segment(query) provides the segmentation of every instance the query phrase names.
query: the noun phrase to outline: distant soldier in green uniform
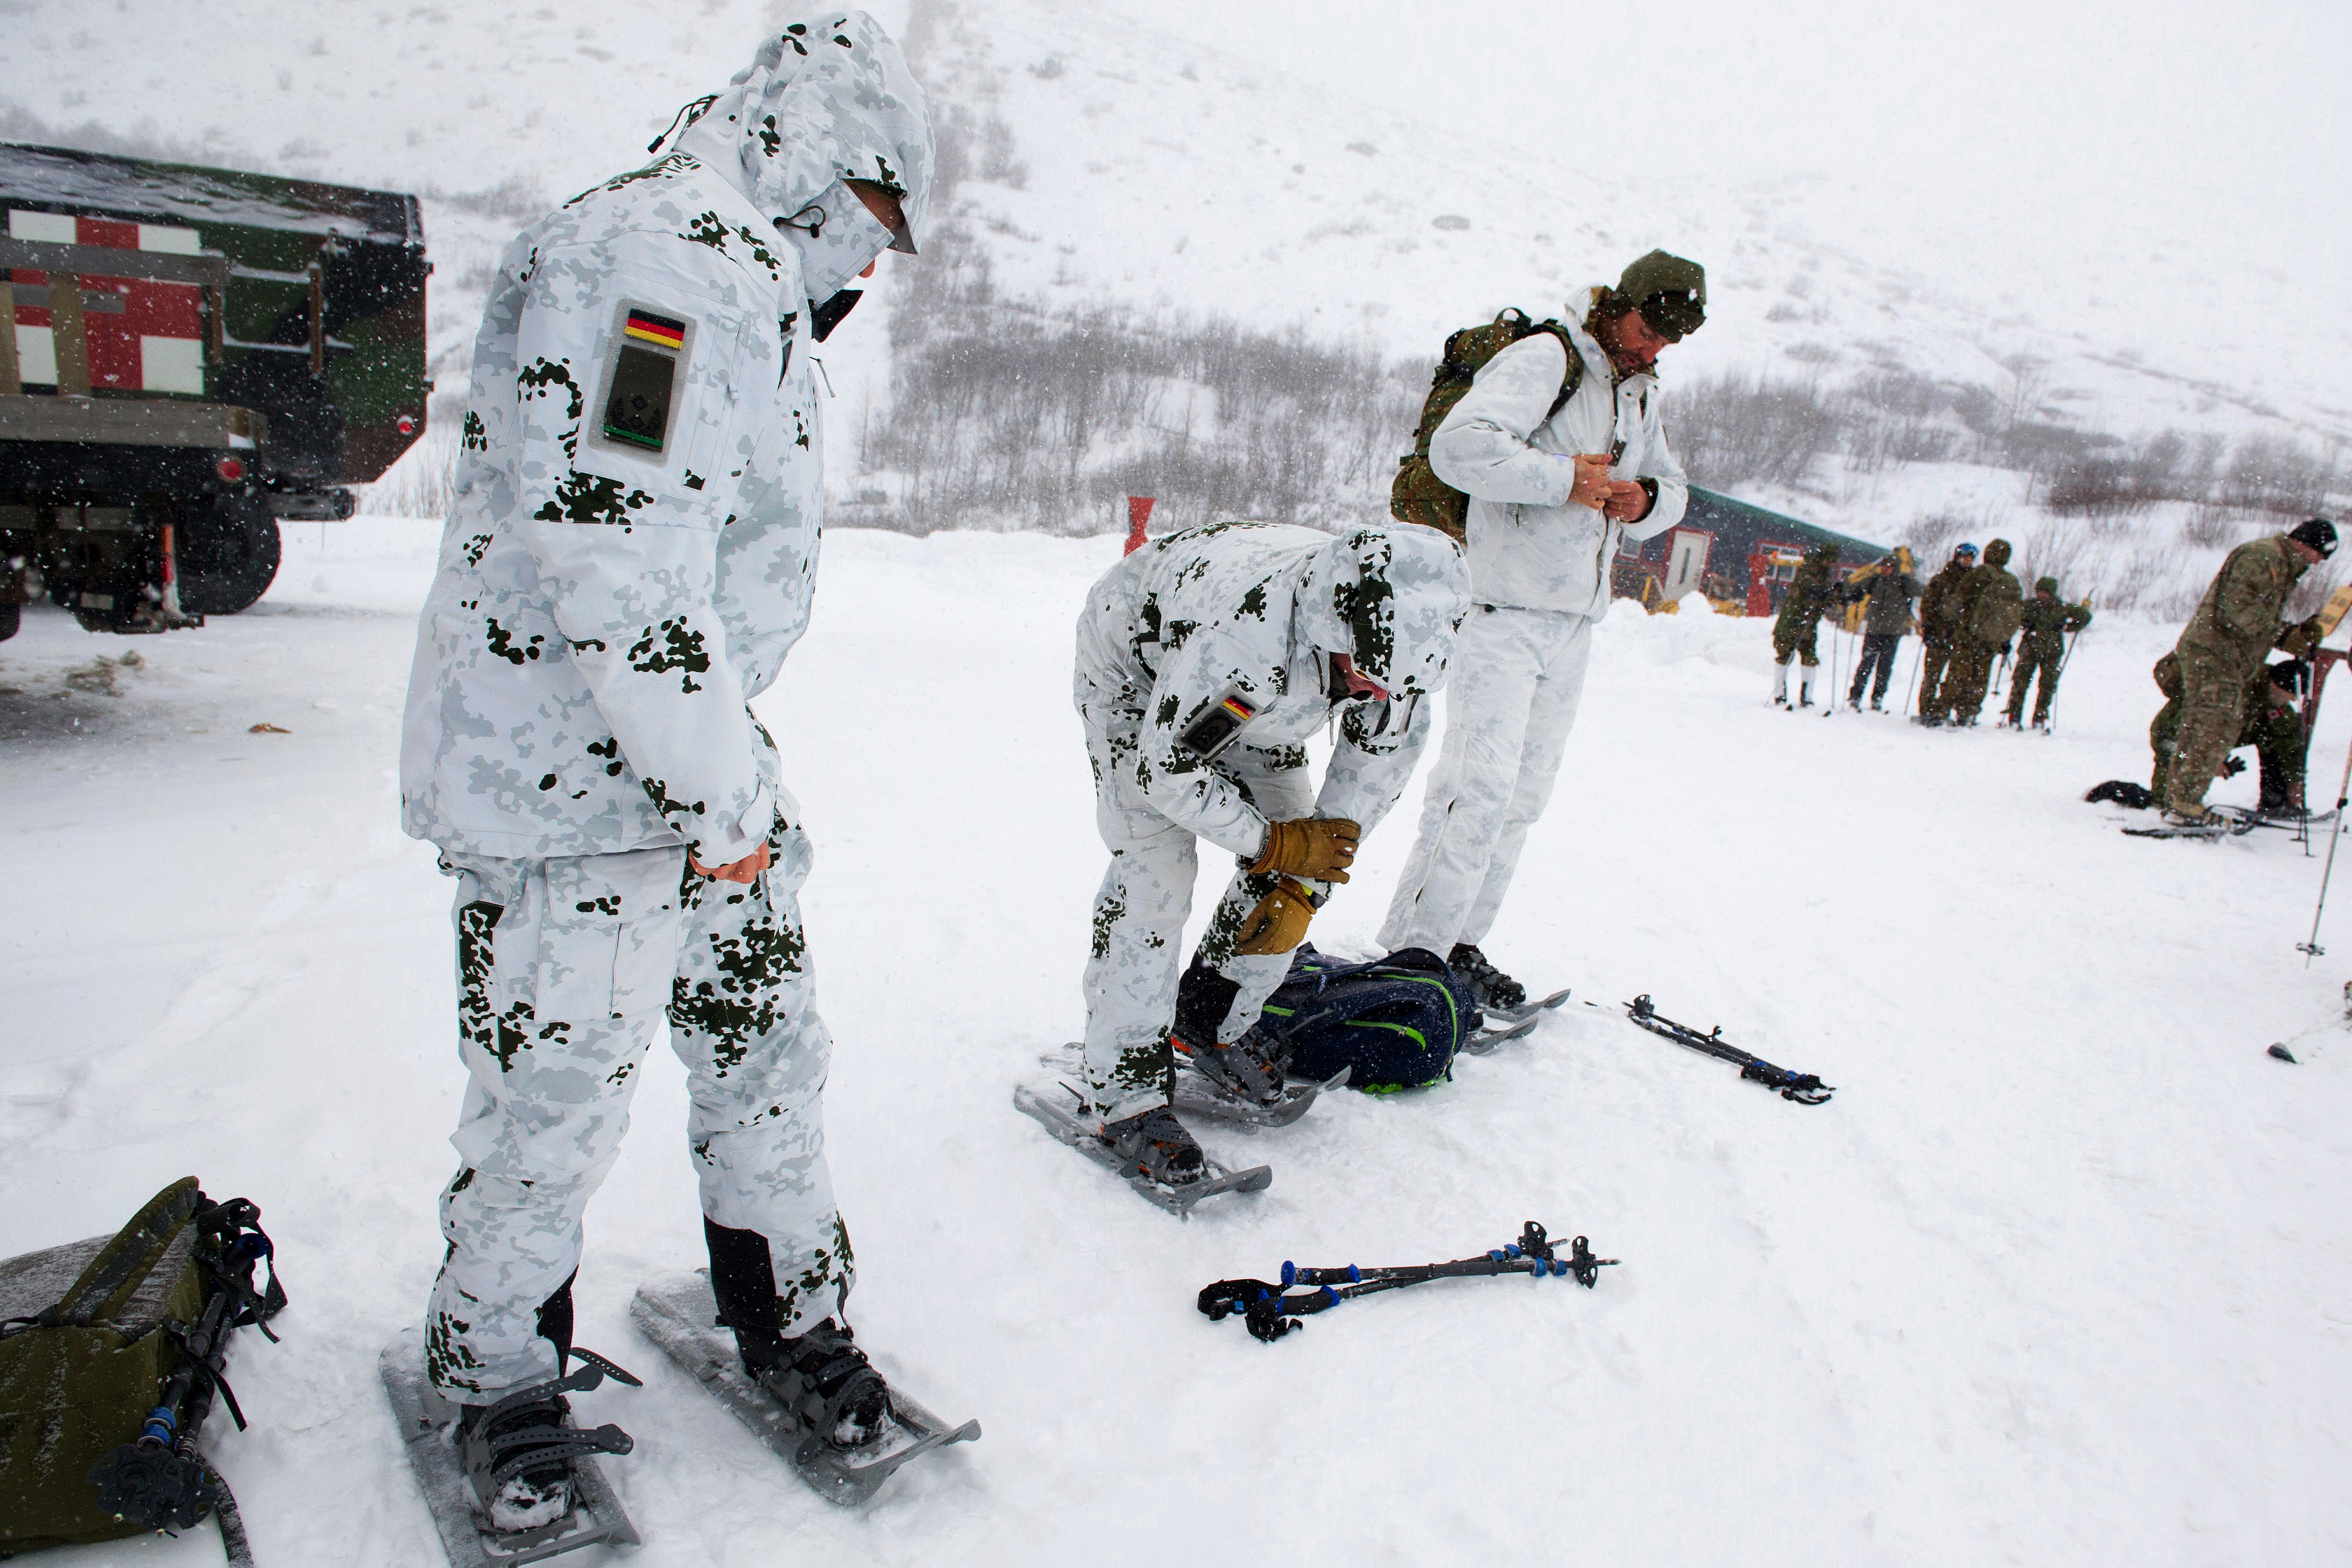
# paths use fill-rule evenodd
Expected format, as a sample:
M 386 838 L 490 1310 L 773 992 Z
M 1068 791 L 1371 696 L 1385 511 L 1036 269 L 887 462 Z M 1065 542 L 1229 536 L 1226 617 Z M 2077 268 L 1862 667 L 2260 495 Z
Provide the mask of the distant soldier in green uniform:
M 1777 706 L 1789 706 L 1788 674 L 1791 660 L 1802 663 L 1798 707 L 1811 706 L 1812 683 L 1818 664 L 1817 634 L 1821 616 L 1833 606 L 1848 601 L 1849 596 L 1834 574 L 1841 553 L 1839 545 L 1826 541 L 1808 552 L 1790 580 L 1772 632 L 1774 654 L 1778 668 L 1774 700 Z
M 2094 617 L 2086 603 L 2070 605 L 2058 598 L 2058 579 L 2045 576 L 2036 580 L 2034 596 L 2021 608 L 2021 636 L 2012 672 L 2006 717 L 2010 727 L 2021 727 L 2027 688 L 2038 671 L 2040 681 L 2034 698 L 2033 727 L 2045 729 L 2064 660 L 2064 635 L 2085 628 Z
M 2295 704 L 2300 691 L 2307 685 L 2312 666 L 2297 657 L 2262 666 L 2248 684 L 2244 698 L 2244 716 L 2232 747 L 2255 747 L 2260 763 L 2259 810 L 2265 814 L 2290 815 L 2305 810 L 2305 778 L 2307 735 Z M 2168 700 L 2151 724 L 2149 734 L 2153 760 L 2150 792 L 2158 803 L 2165 800 L 2183 710 L 2181 665 L 2177 653 L 2168 653 L 2154 665 L 2153 677 Z M 2230 757 L 2222 765 L 2224 776 L 2242 771 L 2243 764 Z
M 1864 644 L 1847 698 L 1848 706 L 1859 712 L 1865 683 L 1876 675 L 1871 699 L 1872 711 L 1884 711 L 1884 700 L 1893 674 L 1900 639 L 1911 629 L 1910 601 L 1920 593 L 1920 585 L 1909 572 L 1910 558 L 1907 549 L 1885 557 L 1856 585 L 1868 602 L 1864 625 Z
M 1958 614 L 1955 597 L 1962 581 L 1977 565 L 1978 550 L 1971 542 L 1958 546 L 1950 561 L 1927 584 L 1920 599 L 1918 616 L 1923 643 L 1923 661 L 1918 693 L 1918 710 L 1922 717 L 1934 709 L 1951 659 L 1958 632 Z
M 2279 619 L 2290 593 L 2307 569 L 2334 553 L 2337 531 L 2327 518 L 2313 517 L 2284 535 L 2250 541 L 2231 550 L 2175 645 L 2182 685 L 2179 726 L 2164 801 L 2167 822 L 2176 826 L 2203 826 L 2213 817 L 2203 797 L 2243 727 L 2248 691 L 2269 651 L 2275 646 L 2299 655 L 2319 642 L 2324 628 L 2316 616 L 2296 626 Z
M 1949 601 L 1955 631 L 1950 663 L 1932 702 L 1923 699 L 1920 722 L 1929 727 L 1975 725 L 1986 695 L 1997 651 L 2010 641 L 2019 628 L 2023 592 L 2018 579 L 2005 569 L 2012 551 L 2007 539 L 1995 538 L 1985 548 L 1982 563 L 1972 569 L 1953 591 Z

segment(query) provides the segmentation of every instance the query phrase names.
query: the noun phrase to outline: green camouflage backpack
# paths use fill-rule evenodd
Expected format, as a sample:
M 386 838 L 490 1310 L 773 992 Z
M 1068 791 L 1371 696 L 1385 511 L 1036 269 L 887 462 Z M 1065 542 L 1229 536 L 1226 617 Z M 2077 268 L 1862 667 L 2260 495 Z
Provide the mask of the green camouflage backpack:
M 1569 361 L 1562 386 L 1544 417 L 1548 422 L 1579 389 L 1585 366 L 1565 327 L 1555 319 L 1536 322 L 1516 308 L 1506 308 L 1491 323 L 1458 329 L 1448 337 L 1417 427 L 1413 453 L 1400 459 L 1400 469 L 1391 485 L 1391 512 L 1397 520 L 1435 528 L 1458 541 L 1465 540 L 1468 496 L 1444 483 L 1434 474 L 1428 458 L 1431 438 L 1446 416 L 1468 392 L 1476 371 L 1503 349 L 1541 331 L 1559 337 Z
M 241 1428 L 245 1420 L 222 1375 L 230 1335 L 237 1325 L 264 1325 L 286 1302 L 271 1265 L 266 1287 L 254 1286 L 255 1267 L 273 1256 L 255 1207 L 242 1198 L 214 1205 L 189 1176 L 163 1189 L 120 1232 L 0 1261 L 0 1558 L 47 1546 L 188 1527 L 216 1515 L 231 1563 L 251 1563 L 232 1495 L 195 1444 L 216 1396 Z

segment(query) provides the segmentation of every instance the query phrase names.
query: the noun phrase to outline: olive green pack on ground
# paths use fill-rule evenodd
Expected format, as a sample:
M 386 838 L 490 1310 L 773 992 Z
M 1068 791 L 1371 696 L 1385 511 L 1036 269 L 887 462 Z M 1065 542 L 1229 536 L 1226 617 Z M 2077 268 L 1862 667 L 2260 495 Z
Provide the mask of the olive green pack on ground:
M 1433 434 L 1470 388 L 1476 371 L 1504 349 L 1538 332 L 1549 332 L 1560 339 L 1568 361 L 1562 387 L 1545 415 L 1547 422 L 1579 389 L 1585 366 L 1566 328 L 1555 319 L 1537 322 L 1516 308 L 1507 308 L 1489 323 L 1459 329 L 1448 336 L 1418 423 L 1412 454 L 1402 457 L 1391 487 L 1391 516 L 1400 521 L 1435 528 L 1459 541 L 1465 541 L 1468 496 L 1440 480 L 1430 465 L 1428 454 Z
M 136 1455 L 121 1480 L 135 1490 L 170 1492 L 174 1474 L 200 1477 L 173 1521 L 193 1524 L 216 1507 L 234 1558 L 243 1542 L 223 1485 L 194 1448 L 194 1434 L 218 1389 L 218 1351 L 201 1363 L 186 1348 L 222 1341 L 238 1322 L 262 1322 L 285 1304 L 273 1269 L 265 1292 L 252 1287 L 254 1263 L 270 1254 L 250 1204 L 213 1205 L 192 1176 L 165 1187 L 120 1232 L 0 1261 L 0 1558 L 52 1545 L 116 1539 L 158 1528 L 155 1521 L 121 1514 L 121 1496 L 103 1492 L 93 1473 Z M 186 1503 L 201 1493 L 203 1506 L 189 1518 Z

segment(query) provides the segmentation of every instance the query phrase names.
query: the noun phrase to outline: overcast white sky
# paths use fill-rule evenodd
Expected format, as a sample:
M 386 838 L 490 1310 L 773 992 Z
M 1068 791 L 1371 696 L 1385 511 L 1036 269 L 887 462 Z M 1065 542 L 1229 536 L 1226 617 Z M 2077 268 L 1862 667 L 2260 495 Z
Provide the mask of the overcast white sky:
M 2352 188 L 2352 119 L 2344 107 L 2352 59 L 2352 4 L 2248 0 L 1961 1 L 1936 5 L 1831 0 L 1769 6 L 1744 0 L 1677 0 L 1643 5 L 1486 0 L 1474 6 L 1384 0 L 1195 0 L 1175 14 L 1160 0 L 1102 0 L 1149 26 L 1191 32 L 1218 49 L 1263 57 L 1317 83 L 1486 131 L 1503 157 L 1523 143 L 1629 174 L 1644 169 L 1667 181 L 1822 177 L 1874 206 L 1913 206 L 1928 224 L 2015 225 L 2019 247 L 2048 246 L 2062 267 L 2094 261 L 2111 224 L 2165 227 L 2199 268 L 2228 272 L 2255 256 L 2316 294 L 2294 308 L 2331 309 L 2352 260 L 2344 193 Z

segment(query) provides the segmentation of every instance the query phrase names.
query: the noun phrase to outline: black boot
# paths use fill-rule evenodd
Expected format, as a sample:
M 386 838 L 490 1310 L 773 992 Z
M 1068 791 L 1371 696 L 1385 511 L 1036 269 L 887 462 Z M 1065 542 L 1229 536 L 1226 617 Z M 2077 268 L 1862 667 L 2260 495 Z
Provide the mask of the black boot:
M 1525 988 L 1493 965 L 1474 944 L 1455 944 L 1447 956 L 1448 967 L 1467 985 L 1481 1009 L 1507 1010 L 1526 1005 Z
M 573 1486 L 570 1459 L 597 1453 L 626 1455 L 634 1445 L 629 1434 L 610 1424 L 588 1431 L 572 1427 L 566 1392 L 595 1389 L 607 1374 L 634 1387 L 641 1381 L 593 1353 L 575 1349 L 568 1354 L 583 1364 L 567 1375 L 511 1390 L 488 1406 L 466 1405 L 453 1436 L 460 1467 L 474 1490 L 495 1533 L 504 1536 L 551 1530 L 560 1525 L 572 1511 Z
M 1205 1174 L 1205 1156 L 1197 1143 L 1177 1117 L 1172 1106 L 1162 1104 L 1140 1113 L 1106 1124 L 1099 1136 L 1134 1171 L 1162 1186 L 1178 1188 L 1201 1180 Z
M 886 1429 L 890 1414 L 888 1386 L 854 1341 L 854 1331 L 829 1317 L 798 1335 L 787 1339 L 763 1331 L 737 1331 L 736 1337 L 747 1370 L 788 1410 L 805 1435 L 819 1437 L 836 1448 L 853 1448 L 870 1443 Z
M 1285 1096 L 1288 1053 L 1270 1040 L 1255 1027 L 1231 1044 L 1195 1046 L 1172 1034 L 1170 1040 L 1174 1052 L 1215 1087 L 1246 1103 L 1263 1107 L 1279 1104 Z

